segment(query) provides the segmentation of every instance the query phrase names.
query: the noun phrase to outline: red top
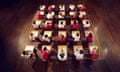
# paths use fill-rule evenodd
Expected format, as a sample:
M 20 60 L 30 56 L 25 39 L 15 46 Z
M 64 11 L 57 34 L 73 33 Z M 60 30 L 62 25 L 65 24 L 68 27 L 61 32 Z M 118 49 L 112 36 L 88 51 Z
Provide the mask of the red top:
M 87 37 L 88 42 L 93 42 L 93 37 Z
M 98 56 L 97 55 L 95 51 L 96 50 L 92 50 L 91 55 L 92 55 L 92 59 L 97 59 Z
M 61 41 L 59 42 L 64 43 L 66 39 L 66 37 L 62 38 L 63 37 L 59 35 L 58 37 L 58 41 Z
M 39 13 L 37 16 L 38 19 L 41 19 L 42 17 L 43 16 Z
M 46 24 L 46 29 L 51 29 L 52 28 L 52 24 L 48 24 L 47 26 Z
M 48 11 L 53 11 L 53 8 L 52 7 L 48 7 Z
M 85 11 L 87 9 L 84 7 L 80 7 L 80 9 L 79 7 L 80 11 Z
M 78 24 L 72 24 L 73 29 L 78 29 Z
M 44 51 L 43 49 L 41 52 L 41 53 L 43 61 L 47 61 L 48 60 L 48 56 L 50 53 L 48 50 Z

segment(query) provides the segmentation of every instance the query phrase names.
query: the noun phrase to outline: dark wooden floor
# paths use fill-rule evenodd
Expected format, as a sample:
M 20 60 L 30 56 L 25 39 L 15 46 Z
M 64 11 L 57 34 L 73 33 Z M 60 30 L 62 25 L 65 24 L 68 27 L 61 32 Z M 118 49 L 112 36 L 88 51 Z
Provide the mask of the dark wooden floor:
M 87 65 L 83 62 L 79 63 L 77 62 L 67 61 L 66 63 L 62 63 L 57 61 L 47 63 L 43 63 L 39 58 L 34 62 L 32 60 L 20 58 L 20 54 L 24 48 L 24 45 L 28 43 L 27 40 L 28 35 L 30 31 L 32 20 L 39 4 L 58 4 L 63 3 L 67 4 L 72 3 L 76 3 L 80 1 L 76 0 L 42 0 L 44 1 L 38 0 L 27 0 L 15 1 L 13 0 L 13 4 L 12 2 L 8 3 L 4 2 L 5 4 L 0 7 L 1 8 L 0 11 L 0 72 L 53 72 L 51 71 L 56 72 L 120 72 L 120 47 L 120 25 L 119 21 L 120 13 L 120 7 L 119 5 L 120 1 L 118 0 L 84 0 L 84 3 L 88 10 L 89 19 L 90 19 L 92 26 L 92 30 L 94 31 L 97 42 L 100 48 L 101 53 L 100 59 L 96 60 L 98 61 L 93 62 L 93 64 L 89 66 Z M 49 65 L 49 69 L 48 67 Z

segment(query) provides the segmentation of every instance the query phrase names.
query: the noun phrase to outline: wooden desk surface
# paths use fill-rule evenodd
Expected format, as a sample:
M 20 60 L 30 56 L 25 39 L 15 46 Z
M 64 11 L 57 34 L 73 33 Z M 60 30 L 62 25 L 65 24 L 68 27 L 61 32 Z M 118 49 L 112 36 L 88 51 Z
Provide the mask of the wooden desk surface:
M 58 52 L 62 51 L 60 50 L 63 49 L 67 52 L 67 45 L 58 45 Z
M 40 10 L 45 10 L 46 6 L 47 5 L 41 5 L 39 6 Z
M 75 53 L 76 53 L 76 49 L 80 50 L 84 50 L 83 49 L 82 45 L 75 45 L 73 46 L 74 52 Z
M 33 52 L 33 51 L 35 47 L 34 45 L 26 45 L 24 51 L 28 51 Z
M 66 37 L 66 31 L 58 31 L 58 36 L 62 34 L 63 35 Z
M 52 31 L 44 31 L 44 35 L 48 35 L 48 37 L 51 37 L 52 35 Z
M 65 16 L 65 11 L 60 11 L 59 14 L 63 14 L 61 15 Z
M 87 11 L 80 11 L 80 15 L 87 15 L 86 12 Z
M 39 25 L 42 23 L 42 20 L 35 20 L 36 24 Z
M 42 51 L 45 46 L 50 52 L 52 50 L 52 46 L 50 45 L 43 45 L 42 47 Z
M 34 30 L 30 32 L 33 33 L 33 37 L 38 37 L 39 35 L 39 31 Z
M 76 35 L 78 32 L 80 36 L 80 31 L 72 31 L 72 37 Z
M 74 15 L 75 13 L 75 11 L 70 11 L 69 13 L 70 15 Z

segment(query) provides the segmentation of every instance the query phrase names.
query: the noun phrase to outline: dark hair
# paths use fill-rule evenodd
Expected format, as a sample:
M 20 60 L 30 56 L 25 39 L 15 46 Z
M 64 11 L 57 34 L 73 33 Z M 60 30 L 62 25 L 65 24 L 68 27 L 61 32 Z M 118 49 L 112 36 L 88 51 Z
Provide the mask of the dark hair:
M 63 24 L 63 22 L 60 23 Z
M 86 20 L 86 24 L 89 24 L 88 20 L 87 22 Z
M 88 37 L 92 37 L 92 33 L 89 33 Z
M 33 21 L 33 25 L 34 24 L 37 22 Z
M 47 47 L 43 47 L 45 48 L 42 50 L 46 51 L 47 49 Z
M 84 53 L 83 50 L 80 50 L 80 54 L 83 54 Z
M 49 36 L 46 34 L 45 37 L 46 38 Z
M 79 36 L 79 33 L 75 34 L 78 36 Z
M 30 33 L 31 36 L 33 36 L 33 33 Z

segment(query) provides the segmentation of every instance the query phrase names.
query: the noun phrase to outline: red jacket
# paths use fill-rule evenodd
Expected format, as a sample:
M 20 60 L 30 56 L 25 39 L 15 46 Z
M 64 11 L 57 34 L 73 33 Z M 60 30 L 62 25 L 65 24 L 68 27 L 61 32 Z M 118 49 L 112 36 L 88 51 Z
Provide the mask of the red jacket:
M 48 59 L 48 55 L 51 53 L 48 51 L 41 51 L 41 54 L 43 61 L 47 61 Z

